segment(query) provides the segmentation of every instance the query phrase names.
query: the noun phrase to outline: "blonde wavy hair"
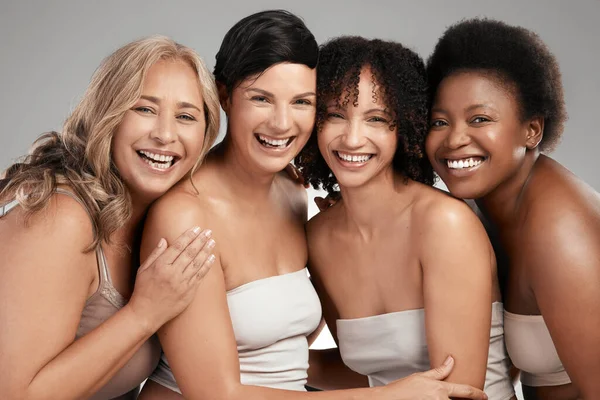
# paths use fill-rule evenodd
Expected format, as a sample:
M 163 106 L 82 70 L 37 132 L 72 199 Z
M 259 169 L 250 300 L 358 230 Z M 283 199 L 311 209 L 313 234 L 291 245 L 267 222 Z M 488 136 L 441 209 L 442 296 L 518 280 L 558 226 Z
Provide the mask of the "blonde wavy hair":
M 95 72 L 82 99 L 65 122 L 62 133 L 50 132 L 43 135 L 35 141 L 29 155 L 8 168 L 0 182 L 0 205 L 16 198 L 28 217 L 45 207 L 58 185 L 65 185 L 72 189 L 84 202 L 91 216 L 94 229 L 94 240 L 87 250 L 93 250 L 104 241 L 109 243 L 111 234 L 123 226 L 131 216 L 132 210 L 131 198 L 112 160 L 111 147 L 113 136 L 124 115 L 140 99 L 144 79 L 151 66 L 160 60 L 180 60 L 188 63 L 197 73 L 204 106 L 206 129 L 204 142 L 201 154 L 190 173 L 190 177 L 199 166 L 218 135 L 220 111 L 219 99 L 213 76 L 195 51 L 164 36 L 152 36 L 132 42 L 120 48 L 106 58 Z

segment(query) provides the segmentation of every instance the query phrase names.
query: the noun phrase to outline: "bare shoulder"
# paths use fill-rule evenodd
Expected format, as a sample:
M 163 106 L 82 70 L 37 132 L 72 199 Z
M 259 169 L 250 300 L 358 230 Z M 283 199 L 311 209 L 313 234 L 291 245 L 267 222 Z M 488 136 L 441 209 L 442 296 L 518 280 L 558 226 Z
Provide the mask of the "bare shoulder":
M 180 233 L 200 223 L 204 222 L 207 218 L 208 202 L 206 198 L 200 194 L 194 193 L 194 189 L 180 183 L 152 204 L 149 210 L 146 221 L 146 226 L 150 228 L 157 228 L 164 232 L 172 232 L 177 231 Z
M 525 254 L 528 265 L 534 266 L 539 265 L 546 271 L 551 264 L 555 261 L 568 259 L 575 260 L 592 257 L 598 258 L 600 251 L 600 195 L 589 186 L 556 162 L 546 158 L 540 167 L 540 171 L 531 182 L 524 197 L 526 205 L 520 228 L 522 239 L 528 250 Z
M 464 232 L 474 228 L 483 230 L 480 220 L 468 204 L 461 200 L 453 197 L 449 194 L 439 189 L 422 185 L 420 194 L 415 202 L 413 213 L 415 220 L 417 229 L 421 230 L 425 230 L 436 233 L 442 230 L 447 236 L 449 232 L 453 235 L 457 234 L 457 231 Z
M 28 243 L 32 240 L 40 239 L 58 244 L 69 244 L 65 250 L 74 249 L 81 252 L 93 242 L 93 226 L 89 214 L 81 204 L 70 196 L 61 194 L 54 194 L 49 199 L 47 205 L 27 218 L 24 211 L 18 205 L 4 217 L 0 219 L 0 237 L 13 238 L 11 241 Z

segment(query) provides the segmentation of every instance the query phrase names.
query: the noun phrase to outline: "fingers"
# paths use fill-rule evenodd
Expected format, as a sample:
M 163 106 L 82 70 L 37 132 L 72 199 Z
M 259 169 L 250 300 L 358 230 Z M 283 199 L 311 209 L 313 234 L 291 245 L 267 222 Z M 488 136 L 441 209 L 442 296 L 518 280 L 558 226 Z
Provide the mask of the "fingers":
M 184 277 L 182 278 L 189 280 L 195 277 L 201 278 L 206 274 L 215 260 L 215 258 L 212 252 L 215 246 L 215 242 L 213 239 L 209 239 L 200 249 L 194 257 L 194 258 L 188 261 L 186 256 L 182 255 L 175 263 L 183 262 L 182 263 L 188 262 L 183 271 Z M 187 249 L 191 248 L 195 245 L 191 244 Z
M 438 367 L 422 373 L 420 374 L 424 377 L 438 380 L 442 380 L 449 376 L 452 370 L 454 365 L 454 358 L 449 355 L 442 365 Z
M 180 235 L 178 239 L 168 247 L 161 258 L 161 260 L 167 264 L 173 264 L 180 254 L 185 251 L 188 246 L 198 237 L 201 231 L 200 227 L 195 227 Z
M 208 229 L 197 236 L 192 242 L 188 244 L 186 248 L 182 250 L 178 256 L 172 264 L 180 269 L 180 271 L 184 272 L 186 268 L 193 264 L 194 261 L 200 252 L 204 249 L 205 245 L 209 242 L 213 243 L 211 246 L 214 246 L 214 242 L 211 238 L 212 232 Z
M 467 385 L 451 383 L 442 382 L 448 393 L 448 397 L 453 398 L 461 398 L 479 400 L 487 400 L 488 398 L 486 394 L 481 390 Z
M 146 269 L 156 261 L 161 254 L 163 254 L 166 248 L 166 240 L 163 238 L 161 238 L 158 243 L 157 246 L 146 259 L 143 264 L 142 264 L 138 270 L 138 273 Z

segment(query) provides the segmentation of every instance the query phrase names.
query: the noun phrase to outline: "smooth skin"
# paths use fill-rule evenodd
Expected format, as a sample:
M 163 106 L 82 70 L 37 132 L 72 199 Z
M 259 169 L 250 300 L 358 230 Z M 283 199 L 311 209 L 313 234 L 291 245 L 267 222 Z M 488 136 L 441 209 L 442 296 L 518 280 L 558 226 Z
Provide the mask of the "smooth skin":
M 328 106 L 326 119 L 318 135 L 320 151 L 339 183 L 342 199 L 313 218 L 307 225 L 310 271 L 321 298 L 328 327 L 337 343 L 336 320 L 360 318 L 394 312 L 425 308 L 425 324 L 430 363 L 439 366 L 450 353 L 456 361 L 456 366 L 445 381 L 471 385 L 480 388 L 484 386 L 489 342 L 492 301 L 498 301 L 500 296 L 495 279 L 495 263 L 493 251 L 481 224 L 466 205 L 431 187 L 409 180 L 393 171 L 392 161 L 397 144 L 396 133 L 388 128 L 392 118 L 378 95 L 374 101 L 372 93 L 377 89 L 369 69 L 361 71 L 356 107 L 352 103 L 341 109 L 334 102 Z M 365 379 L 357 379 L 349 374 L 337 384 L 343 385 L 365 384 Z M 367 162 L 347 162 L 339 157 L 344 156 L 371 156 Z
M 204 399 L 225 399 L 229 400 L 276 399 L 448 399 L 448 393 L 476 399 L 485 398 L 484 394 L 466 386 L 450 385 L 427 378 L 445 376 L 446 371 L 430 372 L 383 388 L 313 393 L 288 391 L 241 384 L 237 347 L 227 305 L 226 291 L 255 280 L 300 270 L 307 264 L 307 253 L 304 226 L 306 219 L 306 192 L 302 186 L 290 180 L 282 171 L 307 141 L 314 123 L 315 109 L 315 71 L 303 65 L 282 63 L 272 66 L 256 79 L 248 79 L 235 88 L 230 96 L 222 90 L 222 106 L 228 116 L 229 132 L 224 144 L 211 153 L 194 177 L 200 192 L 196 194 L 187 182 L 182 182 L 153 206 L 149 214 L 143 239 L 142 254 L 147 254 L 157 237 L 176 237 L 188 222 L 210 226 L 218 243 L 215 254 L 218 259 L 203 281 L 190 307 L 159 330 L 159 338 L 183 396 L 153 382 L 145 385 L 139 400 Z M 266 151 L 256 138 L 256 133 L 274 138 L 295 138 L 288 149 L 282 152 Z
M 511 87 L 494 76 L 478 72 L 465 72 L 451 75 L 444 79 L 438 88 L 432 112 L 432 126 L 427 141 L 427 153 L 436 170 L 454 196 L 476 200 L 478 206 L 497 232 L 509 263 L 498 267 L 508 269 L 508 282 L 505 297 L 506 310 L 523 315 L 543 315 L 560 358 L 573 383 L 566 385 L 534 388 L 522 386 L 526 400 L 545 399 L 560 400 L 595 399 L 600 391 L 600 262 L 600 195 L 554 160 L 540 153 L 538 146 L 543 136 L 544 120 L 538 117 L 522 120 L 518 102 Z M 474 171 L 460 176 L 452 173 L 444 164 L 445 158 L 460 157 L 464 154 L 473 154 L 486 158 Z
M 202 277 L 207 273 L 212 261 L 210 232 L 185 228 L 182 234 L 168 239 L 157 238 L 144 257 L 145 261 L 136 273 L 133 263 L 135 259 L 125 246 L 132 248 L 135 234 L 148 205 L 184 176 L 192 167 L 200 153 L 205 130 L 204 115 L 198 115 L 195 123 L 183 122 L 181 116 L 189 112 L 176 105 L 183 100 L 201 106 L 202 102 L 197 79 L 192 68 L 185 63 L 160 61 L 150 68 L 143 87 L 143 94 L 158 99 L 149 118 L 144 100 L 140 100 L 125 116 L 114 137 L 112 153 L 116 165 L 133 197 L 133 217 L 112 237 L 113 243 L 102 243 L 114 287 L 130 302 L 105 322 L 74 342 L 75 336 L 86 300 L 98 289 L 99 275 L 95 252 L 84 252 L 94 238 L 89 215 L 78 202 L 64 194 L 54 194 L 45 209 L 36 213 L 25 223 L 23 212 L 18 206 L 0 220 L 0 322 L 0 398 L 5 399 L 76 399 L 89 398 L 112 378 L 159 327 L 185 309 L 192 299 Z M 155 174 L 139 161 L 124 155 L 139 157 L 135 151 L 137 146 L 177 152 L 181 157 L 179 165 L 168 173 Z

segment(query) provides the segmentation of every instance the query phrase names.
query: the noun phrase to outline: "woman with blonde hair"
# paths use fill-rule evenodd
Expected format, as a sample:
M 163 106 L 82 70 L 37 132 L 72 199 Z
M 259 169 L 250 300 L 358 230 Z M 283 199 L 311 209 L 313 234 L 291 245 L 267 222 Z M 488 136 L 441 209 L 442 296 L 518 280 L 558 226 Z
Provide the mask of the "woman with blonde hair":
M 160 354 L 159 342 L 152 336 L 158 328 L 184 310 L 193 298 L 199 282 L 214 261 L 211 249 L 214 245 L 210 231 L 192 227 L 169 246 L 162 238 L 138 270 L 137 246 L 143 220 L 149 205 L 197 167 L 217 136 L 219 123 L 219 101 L 212 76 L 196 52 L 165 37 L 151 37 L 129 43 L 106 58 L 94 75 L 83 98 L 66 122 L 62 133 L 48 133 L 37 140 L 31 154 L 8 168 L 0 182 L 0 301 L 0 391 L 3 399 L 116 399 L 135 398 L 140 385 L 157 365 Z

